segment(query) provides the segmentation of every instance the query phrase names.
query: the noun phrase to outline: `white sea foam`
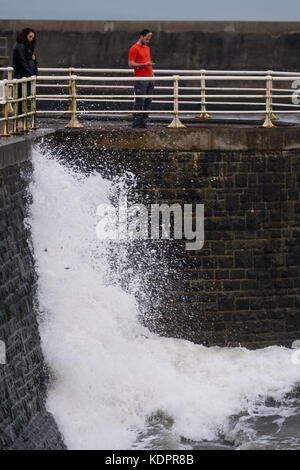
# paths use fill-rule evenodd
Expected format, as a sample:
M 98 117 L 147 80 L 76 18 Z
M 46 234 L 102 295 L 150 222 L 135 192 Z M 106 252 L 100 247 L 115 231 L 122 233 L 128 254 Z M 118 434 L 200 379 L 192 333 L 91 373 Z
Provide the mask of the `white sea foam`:
M 241 348 L 208 348 L 185 341 L 158 337 L 139 324 L 137 317 L 137 308 L 134 298 L 117 287 L 105 285 L 104 276 L 106 272 L 105 247 L 97 238 L 95 229 L 97 222 L 96 209 L 98 204 L 108 202 L 109 183 L 96 174 L 84 177 L 65 168 L 54 159 L 35 150 L 33 154 L 34 172 L 31 188 L 33 199 L 30 218 L 34 251 L 39 279 L 38 294 L 41 312 L 40 328 L 44 355 L 53 373 L 54 379 L 48 394 L 47 407 L 56 419 L 69 449 L 126 449 L 134 447 L 138 431 L 145 429 L 146 418 L 159 412 L 170 418 L 172 438 L 168 445 L 174 448 L 179 446 L 179 436 L 198 441 L 216 439 L 219 432 L 226 432 L 229 418 L 233 415 L 252 408 L 257 401 L 270 395 L 278 400 L 300 380 L 300 367 L 292 363 L 290 349 L 271 347 L 263 350 L 251 351 Z

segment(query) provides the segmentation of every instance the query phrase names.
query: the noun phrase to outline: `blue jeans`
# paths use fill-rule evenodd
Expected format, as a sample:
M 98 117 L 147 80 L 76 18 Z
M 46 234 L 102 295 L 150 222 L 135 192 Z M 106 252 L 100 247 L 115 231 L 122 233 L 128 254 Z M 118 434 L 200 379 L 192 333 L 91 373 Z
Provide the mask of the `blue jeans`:
M 133 110 L 141 110 L 146 111 L 151 109 L 152 98 L 139 98 L 138 95 L 153 95 L 154 91 L 154 82 L 150 80 L 149 81 L 145 80 L 141 81 L 135 81 L 135 92 L 136 98 Z M 132 127 L 137 128 L 145 128 L 148 116 L 148 113 L 133 113 L 133 120 Z

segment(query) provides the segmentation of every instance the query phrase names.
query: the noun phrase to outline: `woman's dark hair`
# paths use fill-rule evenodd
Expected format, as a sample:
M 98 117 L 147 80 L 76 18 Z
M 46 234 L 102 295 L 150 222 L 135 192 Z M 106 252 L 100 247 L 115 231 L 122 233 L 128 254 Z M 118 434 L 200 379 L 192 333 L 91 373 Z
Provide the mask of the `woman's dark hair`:
M 26 28 L 19 32 L 16 41 L 23 44 L 27 47 L 29 48 L 33 51 L 35 51 L 36 45 L 36 34 L 34 30 L 30 28 Z M 32 32 L 33 34 L 34 32 L 34 39 L 31 41 L 33 42 L 29 42 L 27 38 L 28 34 Z

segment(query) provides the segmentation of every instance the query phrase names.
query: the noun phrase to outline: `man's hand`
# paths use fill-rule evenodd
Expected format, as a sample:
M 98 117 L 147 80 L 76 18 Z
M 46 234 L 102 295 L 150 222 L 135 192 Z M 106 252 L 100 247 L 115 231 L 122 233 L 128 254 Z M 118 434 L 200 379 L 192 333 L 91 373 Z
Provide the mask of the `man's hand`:
M 137 63 L 133 61 L 129 61 L 128 64 L 129 68 L 133 68 L 138 69 L 142 67 L 148 66 L 152 66 L 155 65 L 155 62 L 151 61 L 144 63 Z

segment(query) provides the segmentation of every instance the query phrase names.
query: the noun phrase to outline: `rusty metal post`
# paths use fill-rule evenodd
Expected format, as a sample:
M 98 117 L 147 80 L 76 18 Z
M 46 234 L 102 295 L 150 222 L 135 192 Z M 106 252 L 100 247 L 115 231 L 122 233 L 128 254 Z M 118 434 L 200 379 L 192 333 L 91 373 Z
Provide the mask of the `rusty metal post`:
M 133 94 L 134 104 L 136 99 L 135 90 L 135 83 L 133 80 Z M 131 112 L 127 114 L 129 115 L 127 116 L 133 117 L 133 113 Z M 133 77 L 134 75 L 134 70 L 133 72 Z
M 173 114 L 174 116 L 172 122 L 167 126 L 170 128 L 186 128 L 186 126 L 181 123 L 178 112 L 179 110 L 179 84 L 178 86 L 179 75 L 174 75 L 173 78 L 173 91 L 174 105 Z
M 5 137 L 6 137 L 10 136 L 8 124 L 9 102 L 9 101 L 8 80 L 3 80 L 3 103 L 4 101 L 3 108 L 3 119 L 4 117 L 3 124 L 3 131 L 1 135 L 0 133 L 0 136 Z
M 18 127 L 18 85 L 18 81 L 19 80 L 15 79 L 13 81 L 13 106 L 14 110 L 13 125 L 13 134 L 19 134 Z
M 205 98 L 206 90 L 206 83 L 205 76 L 206 70 L 202 69 L 201 71 L 200 69 L 201 77 L 201 113 L 195 117 L 202 119 L 210 119 L 211 117 L 206 111 L 206 96 Z
M 272 94 L 273 86 L 273 72 L 274 71 L 270 70 L 266 73 L 272 77 L 270 84 L 270 100 L 271 118 L 273 120 L 279 120 L 279 118 L 275 115 L 273 113 L 273 98 Z
M 28 99 L 27 86 L 28 82 L 27 81 L 23 81 L 25 82 L 22 82 L 22 114 L 24 114 L 23 121 L 23 131 L 21 131 L 25 133 L 29 132 L 28 119 Z
M 34 76 L 33 78 L 32 76 L 31 87 L 31 97 L 32 95 L 31 102 L 31 113 L 32 111 L 31 118 L 31 122 L 30 129 L 34 130 L 38 128 L 38 127 L 36 124 L 36 110 L 37 112 L 36 105 L 36 76 Z
M 266 114 L 264 124 L 263 122 L 262 127 L 268 128 L 272 128 L 276 127 L 272 122 L 272 115 L 271 98 L 272 76 L 267 74 L 266 79 Z
M 77 116 L 77 104 L 76 83 L 76 78 L 77 78 L 74 74 L 71 78 L 70 95 L 70 109 L 72 113 L 70 122 L 64 127 L 69 128 L 81 128 L 85 127 L 83 125 L 79 123 Z
M 74 69 L 73 67 L 69 67 L 69 78 L 70 76 L 69 83 L 69 93 L 71 96 L 72 92 L 72 83 L 71 79 L 74 74 Z M 73 110 L 72 109 L 71 99 L 69 102 L 69 111 Z
M 9 111 L 8 109 L 9 114 L 14 114 L 14 109 L 13 105 L 11 101 L 13 96 L 13 87 L 12 83 L 13 77 L 13 70 L 8 70 L 7 74 L 8 78 L 8 79 L 10 83 L 8 87 L 9 105 Z

